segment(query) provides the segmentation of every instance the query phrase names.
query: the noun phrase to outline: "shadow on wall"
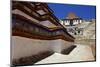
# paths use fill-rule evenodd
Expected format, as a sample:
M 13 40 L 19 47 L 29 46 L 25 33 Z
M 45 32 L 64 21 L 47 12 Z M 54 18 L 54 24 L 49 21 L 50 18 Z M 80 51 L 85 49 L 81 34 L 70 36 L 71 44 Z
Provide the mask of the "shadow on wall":
M 72 45 L 72 46 L 66 49 L 63 49 L 61 52 L 61 54 L 65 54 L 66 55 L 70 54 L 70 53 L 76 46 L 77 45 Z
M 53 54 L 55 52 L 49 51 L 43 51 L 45 52 L 41 52 L 35 55 L 30 56 L 26 57 L 23 57 L 18 59 L 14 59 L 12 62 L 12 66 L 19 66 L 32 65 L 37 62 Z

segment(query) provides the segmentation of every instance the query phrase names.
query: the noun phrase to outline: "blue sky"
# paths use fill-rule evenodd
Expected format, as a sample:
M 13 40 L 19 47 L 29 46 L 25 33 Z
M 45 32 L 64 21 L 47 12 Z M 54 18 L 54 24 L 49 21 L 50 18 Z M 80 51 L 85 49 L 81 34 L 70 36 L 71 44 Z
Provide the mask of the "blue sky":
M 95 15 L 95 11 L 96 13 L 95 8 L 97 7 L 93 6 L 89 6 L 85 5 L 84 6 L 82 5 L 78 5 L 66 4 L 62 4 L 52 3 L 48 3 L 48 5 L 54 12 L 55 16 L 59 19 L 65 19 L 68 14 L 68 13 L 72 12 L 76 14 L 77 16 L 86 20 L 95 19 L 96 18 Z

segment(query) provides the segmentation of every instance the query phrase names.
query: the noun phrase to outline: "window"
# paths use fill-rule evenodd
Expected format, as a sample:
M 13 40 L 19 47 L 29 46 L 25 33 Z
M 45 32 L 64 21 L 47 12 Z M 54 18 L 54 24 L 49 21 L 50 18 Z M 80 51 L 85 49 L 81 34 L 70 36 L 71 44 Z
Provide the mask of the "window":
M 25 8 L 28 12 L 32 12 L 31 11 L 28 7 L 24 6 L 24 10 Z
M 56 32 L 53 32 L 53 35 L 56 35 Z
M 77 20 L 73 20 L 73 23 L 74 25 L 79 23 L 79 21 Z
M 34 29 L 36 30 L 34 31 L 39 32 L 39 29 L 37 28 Z
M 33 32 L 33 27 L 32 26 L 29 27 L 31 32 L 32 30 Z
M 40 5 L 40 3 L 35 3 L 36 5 Z
M 34 12 L 32 12 L 32 14 L 38 17 L 40 16 Z
M 24 30 L 26 30 L 27 31 L 29 27 L 25 22 L 24 26 Z
M 45 8 L 43 9 L 47 12 L 50 12 Z
M 63 26 L 63 21 L 61 20 L 60 21 L 60 22 Z
M 56 31 L 57 36 L 59 33 L 60 35 L 60 31 Z
M 80 23 L 82 23 L 82 20 L 80 20 Z
M 76 31 L 74 34 L 75 35 L 77 35 Z
M 65 25 L 70 25 L 70 21 L 68 20 L 66 20 L 65 23 Z
M 35 7 L 35 5 L 31 3 L 30 3 L 32 7 Z
M 45 11 L 41 10 L 38 10 L 37 13 L 40 13 L 38 14 L 42 15 L 46 14 Z
M 22 26 L 21 23 L 17 22 L 16 21 L 15 26 Z
M 78 30 L 78 33 L 80 33 L 80 30 Z

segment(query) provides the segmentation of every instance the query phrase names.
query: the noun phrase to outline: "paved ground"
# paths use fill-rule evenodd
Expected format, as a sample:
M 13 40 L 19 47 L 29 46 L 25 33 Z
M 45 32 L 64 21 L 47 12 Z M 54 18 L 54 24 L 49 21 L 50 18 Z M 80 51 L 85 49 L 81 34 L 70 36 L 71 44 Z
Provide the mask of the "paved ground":
M 41 64 L 50 63 L 54 63 L 65 62 L 69 62 L 82 61 L 90 61 L 94 60 L 94 59 L 91 48 L 87 45 L 77 45 L 77 47 L 73 50 L 72 51 L 69 55 L 64 55 L 59 53 L 55 53 L 52 55 L 36 63 L 37 64 Z

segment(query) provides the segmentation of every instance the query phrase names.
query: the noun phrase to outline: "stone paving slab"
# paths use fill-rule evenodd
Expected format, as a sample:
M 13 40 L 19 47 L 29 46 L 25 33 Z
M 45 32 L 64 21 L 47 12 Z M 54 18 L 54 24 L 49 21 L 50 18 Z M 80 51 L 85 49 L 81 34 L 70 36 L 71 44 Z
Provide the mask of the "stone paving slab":
M 82 61 L 94 61 L 95 60 L 93 55 L 92 52 L 91 48 L 87 45 L 77 45 L 77 47 L 68 55 L 64 55 L 59 53 L 55 53 L 52 55 L 34 64 L 40 64 L 53 63 L 67 62 L 71 62 Z

